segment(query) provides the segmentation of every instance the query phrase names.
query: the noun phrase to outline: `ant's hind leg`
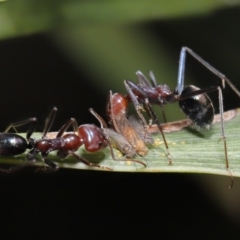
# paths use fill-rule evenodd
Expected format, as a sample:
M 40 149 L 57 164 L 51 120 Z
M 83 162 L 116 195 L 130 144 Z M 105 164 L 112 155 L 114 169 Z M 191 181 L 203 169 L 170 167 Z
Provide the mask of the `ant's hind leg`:
M 32 136 L 31 135 L 35 129 L 37 121 L 37 118 L 30 118 L 19 122 L 13 123 L 12 123 L 5 129 L 4 133 L 9 132 L 9 131 L 12 127 L 15 131 L 17 133 L 16 127 L 18 127 L 28 124 L 28 123 L 32 123 L 32 127 L 28 130 L 27 135 L 28 137 L 28 135 Z
M 89 162 L 89 161 L 79 156 L 73 152 L 72 151 L 68 151 L 68 154 L 70 154 L 79 161 L 85 164 L 86 165 L 99 168 L 107 170 L 112 171 L 112 169 L 108 167 L 103 166 Z
M 0 172 L 8 173 L 12 173 L 23 169 L 24 168 L 29 166 L 33 166 L 36 161 L 35 159 L 33 160 L 28 160 L 26 163 L 19 165 L 11 167 L 8 169 L 6 169 L 0 168 Z

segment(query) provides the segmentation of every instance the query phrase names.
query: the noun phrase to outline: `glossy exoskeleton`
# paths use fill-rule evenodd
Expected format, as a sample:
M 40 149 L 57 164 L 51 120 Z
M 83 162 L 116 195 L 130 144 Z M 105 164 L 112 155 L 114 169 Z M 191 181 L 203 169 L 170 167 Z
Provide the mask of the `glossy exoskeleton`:
M 27 155 L 27 160 L 33 161 L 36 159 L 36 155 L 40 152 L 42 159 L 47 166 L 50 167 L 50 171 L 58 169 L 58 165 L 51 160 L 47 158 L 49 153 L 53 151 L 57 151 L 57 155 L 60 159 L 64 159 L 69 155 L 71 155 L 77 160 L 89 166 L 101 168 L 107 170 L 112 170 L 111 168 L 95 164 L 80 156 L 75 153 L 83 144 L 87 151 L 92 153 L 100 151 L 110 145 L 108 137 L 104 131 L 100 128 L 94 125 L 90 124 L 84 124 L 79 126 L 74 118 L 72 118 L 64 124 L 57 134 L 55 138 L 51 139 L 46 138 L 46 135 L 50 127 L 47 122 L 43 134 L 42 139 L 32 139 L 30 138 L 29 142 L 33 147 L 31 151 Z M 55 107 L 49 117 L 50 121 L 48 122 L 52 122 L 57 111 Z M 64 134 L 72 124 L 75 133 L 68 133 Z M 132 160 L 141 164 L 147 166 L 140 161 Z M 113 157 L 114 161 L 116 159 Z
M 14 156 L 22 154 L 28 149 L 32 149 L 32 145 L 28 142 L 32 134 L 35 129 L 37 120 L 36 118 L 30 118 L 23 121 L 18 122 L 10 124 L 5 130 L 4 132 L 0 134 L 0 156 Z M 19 127 L 27 124 L 31 122 L 31 126 L 28 130 L 26 135 L 26 139 L 16 133 L 12 133 L 8 132 L 11 128 L 15 129 L 16 132 L 16 129 L 14 128 Z M 9 170 L 0 168 L 0 171 L 5 172 L 10 172 Z M 18 166 L 11 169 L 17 170 L 17 168 L 21 168 Z
M 191 85 L 184 87 L 185 60 L 187 51 L 191 55 L 208 69 L 221 79 L 224 87 L 225 80 L 234 90 L 236 89 L 226 77 L 190 49 L 186 47 L 182 47 L 180 55 L 177 85 L 176 89 L 172 91 L 166 84 L 158 85 L 152 72 L 149 73 L 151 82 L 151 84 L 147 79 L 139 70 L 136 74 L 138 79 L 138 84 L 128 80 L 123 81 L 128 93 L 127 98 L 132 101 L 139 116 L 145 125 L 145 129 L 147 129 L 147 122 L 141 112 L 144 109 L 152 119 L 156 122 L 161 133 L 165 144 L 170 164 L 172 163 L 168 147 L 168 145 L 164 135 L 162 127 L 158 118 L 152 109 L 151 105 L 156 104 L 162 107 L 169 103 L 179 102 L 179 106 L 186 116 L 192 120 L 197 125 L 202 128 L 209 129 L 212 123 L 214 116 L 214 108 L 210 99 L 206 93 L 213 91 L 218 91 L 219 99 L 219 110 L 221 118 L 221 126 L 222 134 L 221 139 L 223 139 L 225 156 L 226 168 L 230 173 L 231 177 L 233 177 L 229 169 L 226 138 L 224 129 L 223 108 L 223 102 L 222 91 L 219 86 L 212 86 L 207 88 L 201 89 L 195 86 Z M 231 185 L 232 187 L 233 179 Z
M 48 154 L 53 151 L 57 151 L 57 156 L 62 159 L 63 159 L 69 155 L 71 155 L 76 159 L 81 162 L 89 166 L 95 167 L 102 168 L 106 170 L 113 170 L 107 167 L 101 166 L 97 164 L 92 163 L 85 159 L 75 153 L 79 148 L 80 146 L 84 145 L 87 151 L 94 152 L 102 149 L 107 146 L 107 142 L 104 138 L 104 135 L 102 134 L 100 129 L 93 125 L 88 124 L 79 126 L 79 129 L 76 121 L 73 117 L 67 122 L 62 127 L 57 134 L 55 138 L 45 138 L 51 126 L 57 112 L 57 108 L 53 108 L 46 122 L 42 137 L 41 139 L 36 139 L 30 138 L 29 142 L 33 147 L 27 155 L 27 160 L 31 162 L 36 162 L 36 155 L 40 153 L 43 161 L 49 168 L 47 169 L 43 168 L 42 170 L 47 171 L 53 171 L 58 169 L 58 165 L 48 158 Z M 70 125 L 73 125 L 74 131 L 78 134 L 72 133 L 68 133 L 63 135 Z

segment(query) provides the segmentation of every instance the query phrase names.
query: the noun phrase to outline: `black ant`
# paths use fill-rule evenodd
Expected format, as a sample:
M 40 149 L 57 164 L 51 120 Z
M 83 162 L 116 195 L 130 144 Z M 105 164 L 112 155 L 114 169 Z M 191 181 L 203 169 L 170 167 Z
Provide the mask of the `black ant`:
M 101 126 L 101 130 L 102 134 L 104 134 L 106 140 L 107 140 L 109 148 L 110 148 L 111 155 L 113 160 L 118 161 L 129 161 L 139 163 L 146 167 L 146 164 L 139 160 L 133 159 L 131 158 L 135 156 L 137 152 L 135 147 L 133 146 L 132 145 L 125 136 L 109 128 L 108 128 L 106 123 L 100 115 L 95 112 L 91 107 L 89 110 L 98 120 Z M 124 154 L 127 158 L 128 159 L 117 159 L 114 154 L 112 147 L 112 143 L 116 146 L 118 150 Z
M 57 107 L 54 107 L 45 122 L 44 130 L 41 139 L 36 139 L 30 138 L 33 132 L 33 128 L 27 132 L 27 138 L 28 142 L 22 137 L 16 134 L 8 133 L 4 133 L 0 135 L 1 143 L 1 148 L 0 148 L 2 156 L 10 156 L 17 155 L 23 153 L 28 149 L 32 149 L 27 153 L 26 158 L 27 162 L 21 165 L 12 167 L 9 169 L 0 169 L 2 172 L 10 173 L 21 169 L 36 162 L 36 155 L 41 152 L 41 157 L 43 161 L 49 168 L 43 168 L 40 170 L 47 171 L 54 171 L 58 170 L 58 165 L 51 160 L 47 158 L 49 153 L 53 151 L 57 150 L 57 155 L 62 159 L 70 154 L 78 160 L 90 166 L 102 168 L 109 170 L 113 170 L 107 167 L 103 167 L 99 165 L 91 163 L 83 158 L 74 153 L 81 145 L 85 144 L 85 148 L 88 150 L 95 148 L 95 150 L 99 149 L 106 147 L 107 143 L 102 135 L 98 134 L 98 130 L 97 127 L 89 128 L 85 129 L 85 134 L 83 130 L 81 137 L 75 134 L 67 134 L 62 136 L 65 131 L 71 124 L 75 124 L 77 126 L 75 119 L 71 118 L 60 130 L 55 138 L 51 139 L 45 138 L 50 129 L 54 120 L 57 111 Z M 18 123 L 11 124 L 6 130 L 7 132 L 10 128 L 14 128 L 25 124 L 31 121 L 36 122 L 36 118 L 32 118 Z M 86 141 L 87 137 L 84 136 L 88 134 L 91 136 L 92 132 L 94 135 L 94 141 L 92 138 L 90 143 Z M 99 141 L 101 143 L 99 146 Z M 80 135 L 80 129 L 79 132 Z
M 19 122 L 13 123 L 12 123 L 6 128 L 4 132 L 0 134 L 0 156 L 14 156 L 22 154 L 28 149 L 32 149 L 32 145 L 29 142 L 31 136 L 34 131 L 36 126 L 37 120 L 36 118 L 30 118 Z M 16 132 L 16 127 L 19 127 L 27 124 L 31 122 L 31 126 L 28 130 L 26 134 L 26 139 L 19 135 L 15 133 L 9 133 L 9 131 L 12 127 Z M 7 172 L 8 172 L 8 170 L 2 169 L 0 167 L 0 171 Z M 14 168 L 21 168 L 18 166 Z
M 227 146 L 224 126 L 223 111 L 223 102 L 222 91 L 219 86 L 212 86 L 207 88 L 201 89 L 195 86 L 191 85 L 184 87 L 184 78 L 186 54 L 187 52 L 222 80 L 223 87 L 225 87 L 225 80 L 235 92 L 238 92 L 231 82 L 221 73 L 190 49 L 186 47 L 182 47 L 180 55 L 177 85 L 176 89 L 173 91 L 166 85 L 158 85 L 152 71 L 149 72 L 151 84 L 139 70 L 136 74 L 139 82 L 136 84 L 128 80 L 123 81 L 128 93 L 127 98 L 132 101 L 138 114 L 142 121 L 147 132 L 148 125 L 141 111 L 144 109 L 157 124 L 163 138 L 169 160 L 169 164 L 173 164 L 171 158 L 167 142 L 164 135 L 162 126 L 156 115 L 152 109 L 151 104 L 157 104 L 161 107 L 169 103 L 179 101 L 179 106 L 186 116 L 192 120 L 197 125 L 202 128 L 209 129 L 212 123 L 214 116 L 214 108 L 210 99 L 206 93 L 213 91 L 218 91 L 219 99 L 219 110 L 221 118 L 221 128 L 222 134 L 221 138 L 224 143 L 224 147 L 226 167 L 230 174 L 232 179 L 231 186 L 233 185 L 233 177 L 229 169 L 229 165 L 227 151 Z

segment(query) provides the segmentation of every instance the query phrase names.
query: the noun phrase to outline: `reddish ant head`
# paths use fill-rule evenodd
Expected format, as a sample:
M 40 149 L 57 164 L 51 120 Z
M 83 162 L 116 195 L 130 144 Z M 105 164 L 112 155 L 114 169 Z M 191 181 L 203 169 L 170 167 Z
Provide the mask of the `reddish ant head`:
M 85 146 L 85 149 L 89 152 L 96 152 L 101 150 L 107 147 L 108 145 L 108 143 L 104 134 L 102 130 L 94 125 L 89 124 L 85 124 L 78 127 L 78 134 L 81 139 L 82 144 L 86 145 Z

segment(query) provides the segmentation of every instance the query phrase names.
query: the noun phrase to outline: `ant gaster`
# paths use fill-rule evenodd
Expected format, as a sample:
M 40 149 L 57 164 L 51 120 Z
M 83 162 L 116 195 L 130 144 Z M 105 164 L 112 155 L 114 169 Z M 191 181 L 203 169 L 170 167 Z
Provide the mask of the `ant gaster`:
M 23 153 L 28 149 L 32 148 L 31 144 L 28 143 L 29 140 L 36 126 L 37 119 L 35 118 L 30 118 L 23 121 L 15 123 L 11 123 L 5 130 L 3 133 L 0 133 L 0 156 L 13 156 L 18 155 Z M 22 126 L 27 124 L 30 123 L 33 125 L 28 129 L 26 136 L 26 139 L 19 135 L 15 133 L 9 133 L 9 131 L 12 127 L 16 132 L 16 127 Z
M 14 156 L 19 155 L 23 153 L 28 149 L 32 149 L 32 145 L 29 142 L 31 136 L 34 131 L 36 126 L 37 120 L 36 118 L 30 118 L 19 122 L 13 123 L 12 123 L 6 128 L 4 132 L 0 134 L 0 156 Z M 9 131 L 12 127 L 16 132 L 16 127 L 19 127 L 27 124 L 31 122 L 31 126 L 28 130 L 26 134 L 26 139 L 19 135 L 15 133 L 9 133 Z M 0 168 L 0 171 L 5 172 L 11 172 L 19 169 L 22 168 L 22 164 L 18 166 L 13 167 L 9 170 L 8 170 Z
M 172 162 L 167 142 L 165 138 L 161 124 L 156 115 L 152 109 L 151 104 L 156 104 L 162 107 L 168 103 L 179 102 L 179 106 L 186 116 L 192 120 L 197 125 L 203 128 L 209 129 L 212 123 L 214 116 L 214 108 L 210 98 L 205 94 L 212 91 L 218 91 L 219 99 L 219 110 L 221 118 L 221 128 L 222 134 L 221 139 L 223 139 L 225 156 L 226 168 L 229 172 L 232 179 L 230 188 L 233 184 L 233 177 L 229 169 L 229 165 L 227 151 L 227 146 L 224 126 L 223 111 L 223 102 L 222 91 L 219 86 L 212 86 L 207 88 L 201 89 L 195 86 L 191 85 L 184 87 L 184 78 L 186 54 L 187 52 L 222 80 L 223 87 L 225 87 L 225 80 L 236 93 L 236 89 L 226 77 L 190 49 L 186 47 L 182 47 L 180 55 L 177 85 L 176 89 L 173 91 L 166 85 L 158 85 L 152 72 L 149 73 L 151 81 L 151 84 L 139 70 L 136 74 L 139 82 L 136 84 L 126 79 L 124 83 L 128 93 L 128 98 L 132 101 L 139 116 L 144 124 L 146 130 L 147 132 L 147 123 L 141 112 L 144 109 L 157 124 L 163 138 L 168 156 L 170 165 Z

